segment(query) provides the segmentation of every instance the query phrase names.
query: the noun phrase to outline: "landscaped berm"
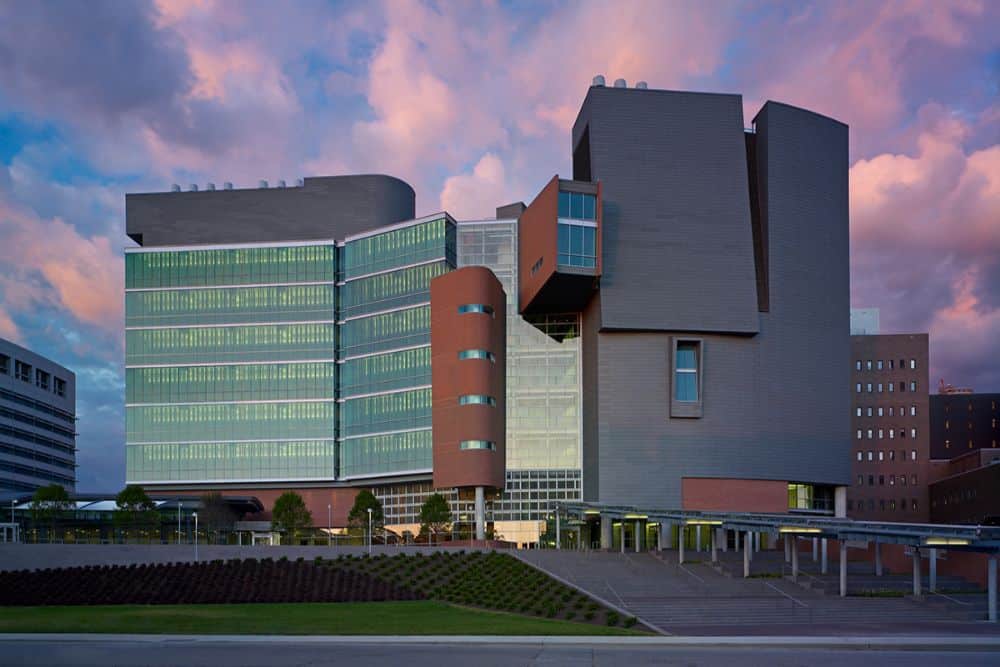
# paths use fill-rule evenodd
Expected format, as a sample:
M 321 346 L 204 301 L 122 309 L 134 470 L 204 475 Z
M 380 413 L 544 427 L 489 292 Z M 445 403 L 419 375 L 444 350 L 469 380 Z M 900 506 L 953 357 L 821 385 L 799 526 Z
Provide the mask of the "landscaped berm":
M 637 619 L 624 617 L 511 556 L 494 552 L 437 552 L 425 554 L 302 560 L 247 559 L 184 564 L 81 567 L 0 573 L 0 632 L 253 633 L 288 634 L 484 634 L 563 635 L 632 633 Z

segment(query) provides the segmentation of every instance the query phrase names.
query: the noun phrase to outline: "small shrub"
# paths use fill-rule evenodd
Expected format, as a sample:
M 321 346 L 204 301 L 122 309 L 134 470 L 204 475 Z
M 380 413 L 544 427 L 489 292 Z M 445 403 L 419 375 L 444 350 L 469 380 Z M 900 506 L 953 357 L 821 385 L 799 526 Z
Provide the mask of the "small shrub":
M 629 628 L 633 627 L 637 622 L 637 618 L 635 617 L 629 617 L 625 619 L 624 623 L 624 627 Z
M 593 611 L 588 611 L 584 614 L 584 618 L 588 621 L 594 620 L 593 619 L 596 613 Z
M 566 611 L 565 618 L 567 620 L 573 620 L 576 616 L 576 612 L 571 610 L 567 612 Z
M 606 624 L 609 626 L 617 626 L 620 620 L 620 615 L 614 611 L 609 611 L 606 617 Z

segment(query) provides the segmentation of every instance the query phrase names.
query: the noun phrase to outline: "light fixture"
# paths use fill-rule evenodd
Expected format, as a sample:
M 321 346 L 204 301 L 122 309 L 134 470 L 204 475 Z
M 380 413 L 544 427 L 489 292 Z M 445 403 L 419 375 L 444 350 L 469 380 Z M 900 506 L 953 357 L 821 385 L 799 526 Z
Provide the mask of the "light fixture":
M 928 546 L 966 546 L 971 544 L 971 540 L 965 538 L 943 537 L 928 537 L 924 539 L 923 545 Z
M 698 526 L 702 525 L 709 526 L 719 526 L 723 524 L 723 521 L 719 520 L 697 519 L 685 519 L 685 525 L 692 526 Z
M 822 533 L 822 529 L 813 527 L 806 527 L 784 526 L 779 528 L 778 532 L 784 534 L 817 534 Z

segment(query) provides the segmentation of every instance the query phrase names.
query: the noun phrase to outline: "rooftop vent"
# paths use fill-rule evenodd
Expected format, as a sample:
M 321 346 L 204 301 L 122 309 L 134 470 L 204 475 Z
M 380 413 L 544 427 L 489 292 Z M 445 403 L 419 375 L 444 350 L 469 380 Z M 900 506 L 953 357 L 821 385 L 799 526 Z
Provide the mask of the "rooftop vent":
M 648 85 L 646 81 L 638 81 L 635 86 L 636 89 L 641 89 L 643 90 L 648 89 Z
M 215 191 L 216 187 L 214 183 L 210 182 L 206 184 L 206 188 L 204 188 L 208 191 Z
M 175 183 L 176 184 L 172 184 L 171 188 L 171 192 L 179 192 L 181 191 L 181 187 L 180 185 Z
M 268 181 L 263 179 L 259 181 L 258 187 L 261 189 L 265 189 L 269 188 Z
M 197 192 L 198 190 L 198 185 L 196 184 L 190 184 L 189 187 L 189 192 Z
M 614 85 L 615 88 L 626 88 L 627 86 L 626 80 L 622 78 L 620 78 L 615 80 Z
M 224 182 L 223 189 L 226 190 L 232 190 L 233 186 L 232 182 Z
M 285 188 L 286 186 L 286 181 L 282 179 L 277 182 L 277 187 L 280 188 Z
M 602 75 L 597 75 L 593 77 L 592 85 L 598 87 L 605 87 L 605 77 Z
M 302 178 L 298 178 L 296 182 L 297 186 L 299 187 L 303 187 L 304 185 L 304 179 Z

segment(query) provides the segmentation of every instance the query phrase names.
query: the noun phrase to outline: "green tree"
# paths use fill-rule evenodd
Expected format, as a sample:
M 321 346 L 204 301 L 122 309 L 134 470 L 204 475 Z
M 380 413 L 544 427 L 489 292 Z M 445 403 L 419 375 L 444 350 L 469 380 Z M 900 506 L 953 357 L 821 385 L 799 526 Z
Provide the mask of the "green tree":
M 294 540 L 301 530 L 312 525 L 312 517 L 301 496 L 293 491 L 287 491 L 277 498 L 272 509 L 272 530 L 283 531 L 289 534 Z
M 428 532 L 433 536 L 440 532 L 448 530 L 452 520 L 452 516 L 450 507 L 446 499 L 440 493 L 433 493 L 423 504 L 420 511 L 421 532 Z
M 33 495 L 31 506 L 32 519 L 37 524 L 43 524 L 47 527 L 49 540 L 54 539 L 57 521 L 72 507 L 67 491 L 60 484 L 52 484 L 48 486 L 38 488 Z
M 237 518 L 233 510 L 229 506 L 220 492 L 210 492 L 201 496 L 200 501 L 199 515 L 200 525 L 213 534 L 214 542 L 218 541 L 220 531 L 232 528 L 234 522 Z
M 149 529 L 159 523 L 159 515 L 155 510 L 154 504 L 141 486 L 137 485 L 127 485 L 116 497 L 116 504 L 117 508 L 114 514 L 114 523 L 125 532 L 126 539 L 130 530 Z
M 348 515 L 348 522 L 350 526 L 356 528 L 367 529 L 369 520 L 368 513 L 368 509 L 372 508 L 372 525 L 373 529 L 380 529 L 384 524 L 384 511 L 381 503 L 371 490 L 367 489 L 362 489 L 356 496 L 354 504 Z

